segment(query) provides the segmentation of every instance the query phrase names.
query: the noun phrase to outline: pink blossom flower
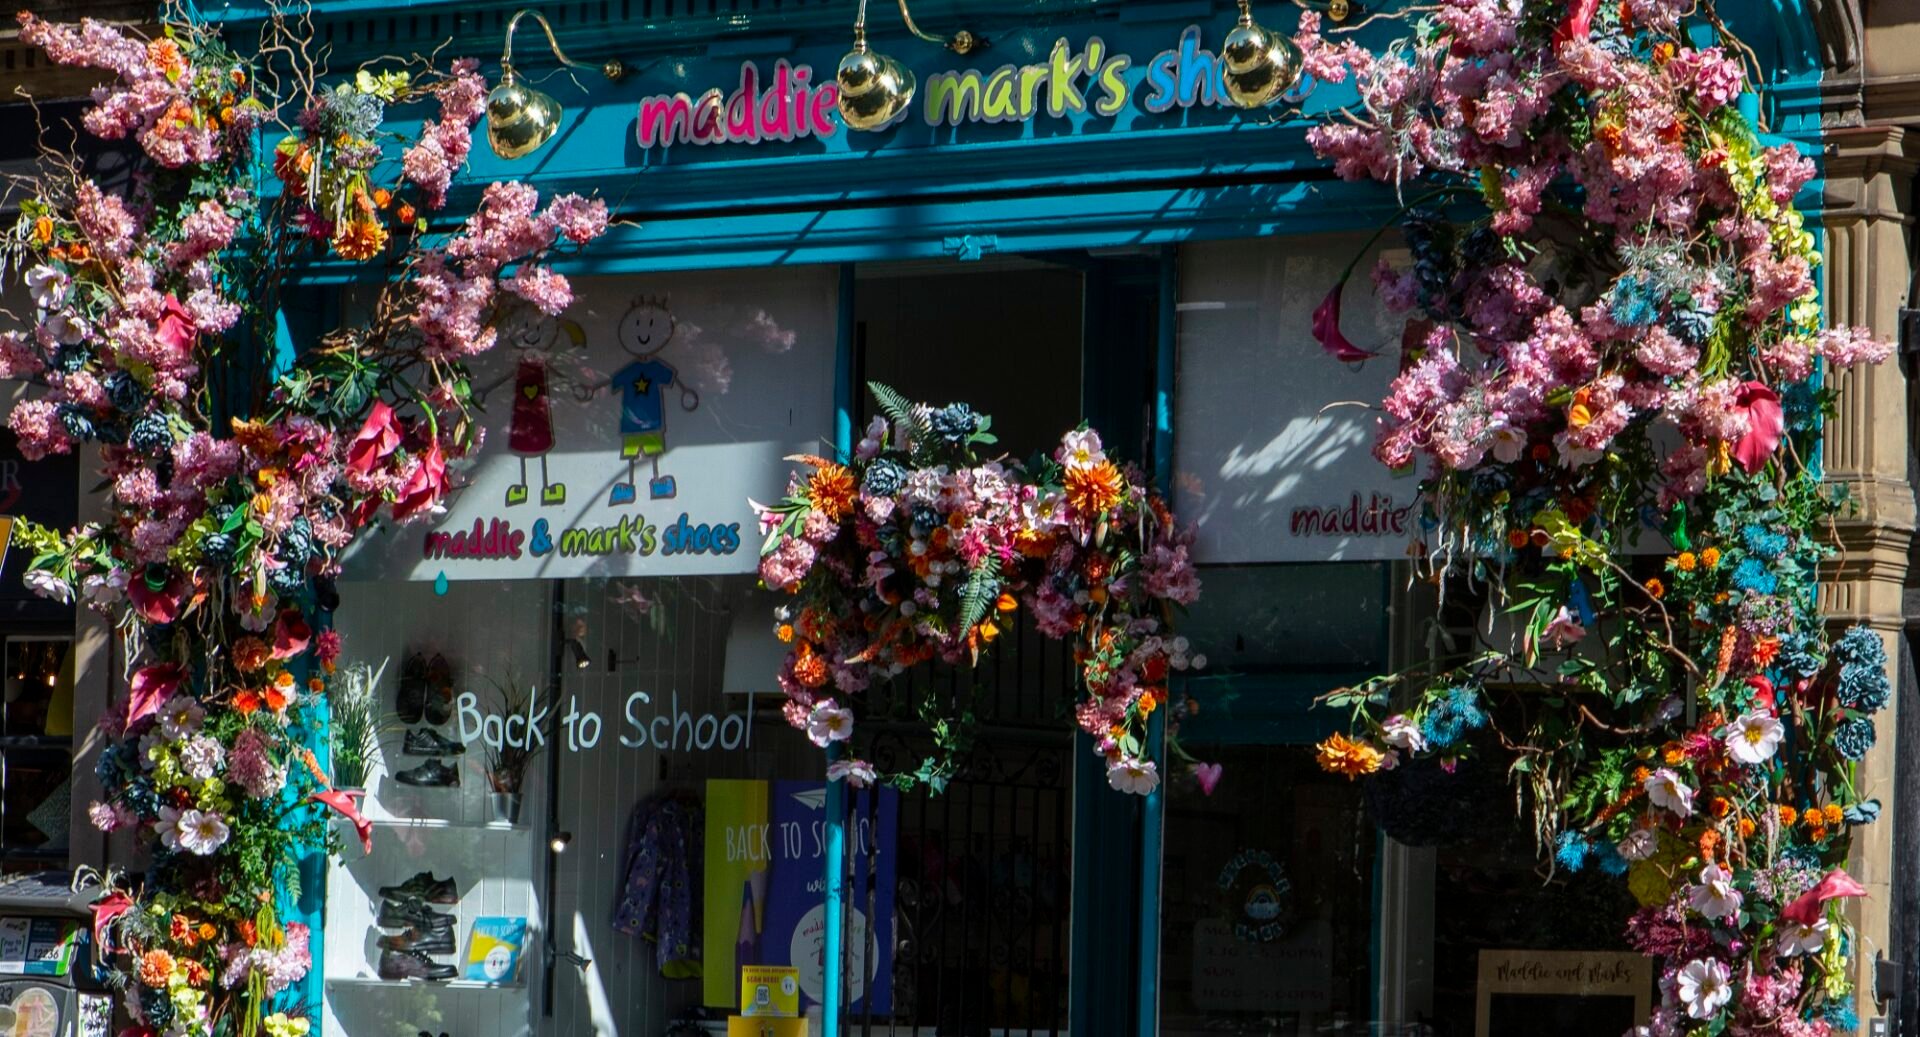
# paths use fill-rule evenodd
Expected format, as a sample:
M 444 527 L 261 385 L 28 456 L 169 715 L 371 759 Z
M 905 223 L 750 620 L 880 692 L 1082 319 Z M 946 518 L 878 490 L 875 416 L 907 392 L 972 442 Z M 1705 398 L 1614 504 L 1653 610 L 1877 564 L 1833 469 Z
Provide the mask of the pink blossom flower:
M 825 699 L 815 703 L 808 714 L 806 727 L 809 739 L 818 746 L 825 747 L 833 742 L 844 741 L 852 736 L 853 718 L 851 711 L 841 707 L 832 699 Z
M 853 788 L 866 788 L 878 779 L 877 771 L 872 764 L 864 760 L 852 759 L 842 759 L 829 762 L 826 773 L 829 782 L 844 780 Z
M 523 264 L 505 284 L 506 290 L 526 300 L 546 316 L 558 316 L 573 302 L 571 286 L 565 277 L 544 266 Z

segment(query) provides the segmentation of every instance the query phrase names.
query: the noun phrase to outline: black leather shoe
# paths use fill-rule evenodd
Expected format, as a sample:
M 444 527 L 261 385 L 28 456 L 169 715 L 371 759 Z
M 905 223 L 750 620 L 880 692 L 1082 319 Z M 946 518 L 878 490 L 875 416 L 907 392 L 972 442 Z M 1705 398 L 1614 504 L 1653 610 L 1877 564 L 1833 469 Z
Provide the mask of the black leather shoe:
M 454 966 L 437 963 L 423 955 L 407 951 L 383 950 L 379 959 L 377 970 L 380 978 L 387 980 L 410 980 L 417 979 L 435 981 L 452 979 L 458 971 Z
M 427 663 L 419 654 L 412 654 L 405 661 L 399 678 L 396 699 L 396 713 L 404 724 L 413 724 L 421 721 L 426 698 L 426 681 Z
M 382 928 L 416 930 L 430 936 L 444 932 L 450 939 L 455 922 L 454 916 L 432 910 L 427 904 L 415 899 L 383 899 L 375 924 Z
M 463 755 L 466 749 L 465 744 L 448 738 L 429 728 L 419 728 L 408 731 L 404 740 L 403 749 L 406 754 L 414 756 L 435 757 Z
M 454 679 L 452 667 L 443 655 L 436 654 L 428 665 L 426 673 L 424 704 L 424 717 L 429 724 L 439 725 L 447 723 L 452 717 L 454 706 Z
M 458 770 L 436 758 L 413 768 L 393 773 L 394 780 L 401 784 L 420 787 L 457 787 L 460 783 Z
M 425 930 L 410 927 L 399 933 L 382 935 L 377 939 L 377 946 L 383 950 L 408 951 L 424 955 L 453 954 L 455 946 L 451 927 Z
M 398 885 L 380 887 L 379 892 L 383 898 L 398 900 L 417 900 L 440 905 L 457 905 L 459 898 L 455 881 L 452 877 L 443 880 L 435 878 L 430 871 L 421 871 Z

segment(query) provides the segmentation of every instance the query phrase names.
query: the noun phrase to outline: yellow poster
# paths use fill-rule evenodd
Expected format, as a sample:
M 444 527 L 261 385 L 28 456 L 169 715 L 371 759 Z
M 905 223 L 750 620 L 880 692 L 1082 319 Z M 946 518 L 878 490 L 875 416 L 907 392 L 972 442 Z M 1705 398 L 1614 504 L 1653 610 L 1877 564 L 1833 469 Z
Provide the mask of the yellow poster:
M 754 1018 L 733 1016 L 728 1019 L 727 1037 L 810 1037 L 807 1019 L 766 1018 Z
M 799 991 L 798 968 L 791 966 L 741 965 L 741 978 L 740 1011 L 743 1016 L 760 1017 L 794 1018 L 799 1016 Z
M 739 1008 L 741 967 L 758 963 L 765 918 L 768 871 L 771 855 L 769 827 L 769 784 L 761 780 L 708 780 L 704 840 L 703 1004 L 710 1007 Z

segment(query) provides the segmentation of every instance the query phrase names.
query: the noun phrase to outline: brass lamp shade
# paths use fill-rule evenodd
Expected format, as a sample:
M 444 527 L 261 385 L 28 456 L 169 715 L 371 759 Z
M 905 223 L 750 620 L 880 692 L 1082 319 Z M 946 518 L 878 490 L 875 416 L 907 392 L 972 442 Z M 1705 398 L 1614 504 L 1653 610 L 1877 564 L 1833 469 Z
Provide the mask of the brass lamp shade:
M 1221 52 L 1223 67 L 1222 79 L 1229 99 L 1238 106 L 1250 109 L 1268 106 L 1281 98 L 1299 79 L 1302 68 L 1302 56 L 1294 43 L 1285 36 L 1271 31 L 1253 21 L 1249 12 L 1243 3 L 1238 25 L 1225 37 Z
M 914 74 L 892 58 L 869 51 L 863 35 L 856 35 L 854 47 L 840 62 L 836 75 L 838 90 L 837 107 L 846 125 L 855 130 L 875 130 L 889 125 L 904 111 L 913 98 L 917 84 Z
M 517 159 L 537 149 L 557 132 L 562 112 L 561 105 L 547 93 L 520 84 L 508 68 L 498 86 L 491 91 L 487 99 L 488 139 L 493 151 L 503 159 Z

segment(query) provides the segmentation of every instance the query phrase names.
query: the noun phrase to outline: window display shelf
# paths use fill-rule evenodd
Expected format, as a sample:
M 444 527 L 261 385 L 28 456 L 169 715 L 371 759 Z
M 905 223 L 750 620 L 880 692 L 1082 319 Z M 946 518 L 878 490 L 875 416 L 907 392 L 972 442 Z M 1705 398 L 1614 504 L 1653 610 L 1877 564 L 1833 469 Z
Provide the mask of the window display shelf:
M 326 976 L 325 983 L 331 987 L 344 987 L 358 989 L 392 988 L 410 991 L 429 989 L 485 990 L 523 992 L 527 989 L 525 982 L 509 983 L 491 983 L 474 980 L 456 979 L 439 981 L 423 980 L 385 980 L 374 976 Z
M 369 821 L 376 826 L 384 827 L 465 830 L 508 832 L 525 832 L 530 830 L 530 826 L 524 822 L 514 823 L 499 821 L 470 821 L 442 818 L 368 817 Z

